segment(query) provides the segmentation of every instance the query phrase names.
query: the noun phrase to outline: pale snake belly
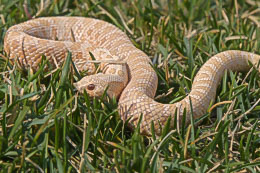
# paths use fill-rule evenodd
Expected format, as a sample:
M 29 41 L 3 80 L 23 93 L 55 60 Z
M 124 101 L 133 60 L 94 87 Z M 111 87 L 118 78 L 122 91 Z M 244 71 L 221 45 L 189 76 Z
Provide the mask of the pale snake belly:
M 177 114 L 179 122 L 181 122 L 184 112 L 186 112 L 186 124 L 190 123 L 191 105 L 193 118 L 198 118 L 205 114 L 211 102 L 215 100 L 217 86 L 226 70 L 242 71 L 246 71 L 250 69 L 249 61 L 256 67 L 260 59 L 260 56 L 252 53 L 242 51 L 232 50 L 219 53 L 209 59 L 200 69 L 194 79 L 191 91 L 183 100 L 173 104 L 162 104 L 155 101 L 154 98 L 157 88 L 158 79 L 156 74 L 151 65 L 151 61 L 145 53 L 135 47 L 125 33 L 116 27 L 104 21 L 90 18 L 76 17 L 46 17 L 32 20 L 13 26 L 7 31 L 4 41 L 4 49 L 11 60 L 17 59 L 20 65 L 24 68 L 31 67 L 37 70 L 43 54 L 51 63 L 63 63 L 69 50 L 72 54 L 72 59 L 79 71 L 87 69 L 90 74 L 95 71 L 95 66 L 88 60 L 92 60 L 89 52 L 93 53 L 94 57 L 98 60 L 114 60 L 120 62 L 126 62 L 126 65 L 109 63 L 103 63 L 103 74 L 96 74 L 84 78 L 75 85 L 79 90 L 86 90 L 91 96 L 100 95 L 109 84 L 108 95 L 118 97 L 118 108 L 120 116 L 124 120 L 130 119 L 129 124 L 135 128 L 141 115 L 142 119 L 140 125 L 141 134 L 149 135 L 151 130 L 151 123 L 153 120 L 155 132 L 160 135 L 161 129 L 165 124 L 168 118 L 172 116 L 171 127 Z

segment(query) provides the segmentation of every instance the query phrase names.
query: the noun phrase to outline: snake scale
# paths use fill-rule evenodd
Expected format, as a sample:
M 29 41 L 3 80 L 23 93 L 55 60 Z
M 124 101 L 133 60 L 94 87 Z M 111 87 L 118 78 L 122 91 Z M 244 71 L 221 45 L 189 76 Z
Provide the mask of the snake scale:
M 260 56 L 252 53 L 234 50 L 225 51 L 217 54 L 209 59 L 200 69 L 194 79 L 191 91 L 183 100 L 173 104 L 161 104 L 153 100 L 157 87 L 158 79 L 156 73 L 151 66 L 151 61 L 145 53 L 135 47 L 125 33 L 113 25 L 101 20 L 81 17 L 45 17 L 27 21 L 23 23 L 10 27 L 6 33 L 4 40 L 4 49 L 11 60 L 17 60 L 23 68 L 31 67 L 36 70 L 40 62 L 43 54 L 53 64 L 61 64 L 66 57 L 68 51 L 72 52 L 72 59 L 79 71 L 86 70 L 92 75 L 85 77 L 74 85 L 80 91 L 85 90 L 92 96 L 97 96 L 104 92 L 105 88 L 108 86 L 108 95 L 118 97 L 118 108 L 120 116 L 124 121 L 130 118 L 129 125 L 135 128 L 141 115 L 143 115 L 140 126 L 141 134 L 150 135 L 151 122 L 153 121 L 155 130 L 157 134 L 161 133 L 161 127 L 163 127 L 170 116 L 177 115 L 178 122 L 181 122 L 183 115 L 186 109 L 186 125 L 190 122 L 191 107 L 190 103 L 192 103 L 193 113 L 194 118 L 198 118 L 207 112 L 209 105 L 215 99 L 217 86 L 221 79 L 225 70 L 245 71 L 250 69 L 249 60 L 255 67 L 259 63 Z M 97 60 L 106 60 L 101 64 L 103 73 L 93 74 L 96 70 L 91 58 L 90 51 Z M 126 65 L 115 63 L 108 63 L 112 60 L 126 62 Z

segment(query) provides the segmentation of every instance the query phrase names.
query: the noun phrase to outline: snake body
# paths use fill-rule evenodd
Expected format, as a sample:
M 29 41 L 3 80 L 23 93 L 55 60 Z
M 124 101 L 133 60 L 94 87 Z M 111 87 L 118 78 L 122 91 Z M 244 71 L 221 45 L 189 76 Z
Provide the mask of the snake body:
M 20 65 L 25 68 L 30 66 L 37 70 L 43 54 L 54 64 L 59 64 L 64 61 L 68 50 L 72 53 L 72 59 L 79 70 L 86 70 L 90 73 L 95 72 L 95 66 L 89 62 L 91 58 L 89 51 L 97 55 L 97 59 L 101 60 L 105 58 L 126 61 L 127 69 L 125 69 L 120 65 L 112 65 L 108 64 L 107 74 L 108 78 L 117 81 L 112 88 L 120 87 L 120 93 L 114 94 L 119 97 L 118 106 L 119 113 L 122 119 L 126 120 L 130 118 L 129 124 L 134 127 L 136 126 L 141 114 L 143 119 L 140 124 L 141 134 L 149 134 L 152 120 L 157 134 L 161 133 L 161 127 L 163 127 L 170 116 L 177 118 L 178 122 L 181 122 L 184 112 L 186 112 L 186 124 L 190 123 L 190 116 L 192 112 L 195 119 L 205 114 L 211 102 L 215 100 L 217 86 L 221 79 L 225 70 L 246 71 L 250 68 L 249 62 L 256 66 L 260 60 L 260 56 L 252 53 L 233 50 L 227 51 L 217 54 L 209 59 L 200 69 L 194 79 L 191 91 L 183 100 L 173 104 L 162 104 L 153 100 L 157 89 L 158 78 L 156 73 L 151 66 L 151 61 L 145 53 L 135 47 L 125 33 L 113 25 L 101 20 L 79 17 L 45 17 L 31 20 L 11 27 L 6 33 L 4 41 L 4 48 L 11 60 L 17 59 Z M 101 50 L 109 51 L 107 54 L 100 54 Z M 100 77 L 93 75 L 95 81 L 95 77 L 102 78 L 103 74 L 98 74 Z M 121 69 L 115 72 L 113 68 Z M 84 86 L 84 81 L 79 84 Z M 170 125 L 173 125 L 173 117 Z M 193 111 L 191 112 L 191 105 Z

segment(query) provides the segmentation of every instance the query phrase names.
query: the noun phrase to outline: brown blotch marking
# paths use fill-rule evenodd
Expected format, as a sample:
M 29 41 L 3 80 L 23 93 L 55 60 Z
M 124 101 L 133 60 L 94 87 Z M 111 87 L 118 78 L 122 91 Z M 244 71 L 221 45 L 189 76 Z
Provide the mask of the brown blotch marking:
M 116 72 L 117 71 L 113 68 L 110 68 L 108 72 L 111 74 L 115 74 Z
M 119 76 L 123 76 L 124 72 L 122 70 L 118 70 L 118 72 L 117 72 Z

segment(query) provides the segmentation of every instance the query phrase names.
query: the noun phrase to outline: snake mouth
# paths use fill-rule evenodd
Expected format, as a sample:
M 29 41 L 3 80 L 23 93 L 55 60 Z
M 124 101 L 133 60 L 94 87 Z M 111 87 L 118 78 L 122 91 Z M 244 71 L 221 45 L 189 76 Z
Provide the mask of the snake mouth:
M 79 92 L 78 85 L 77 83 L 73 83 L 73 86 L 76 87 L 72 90 L 78 92 Z

